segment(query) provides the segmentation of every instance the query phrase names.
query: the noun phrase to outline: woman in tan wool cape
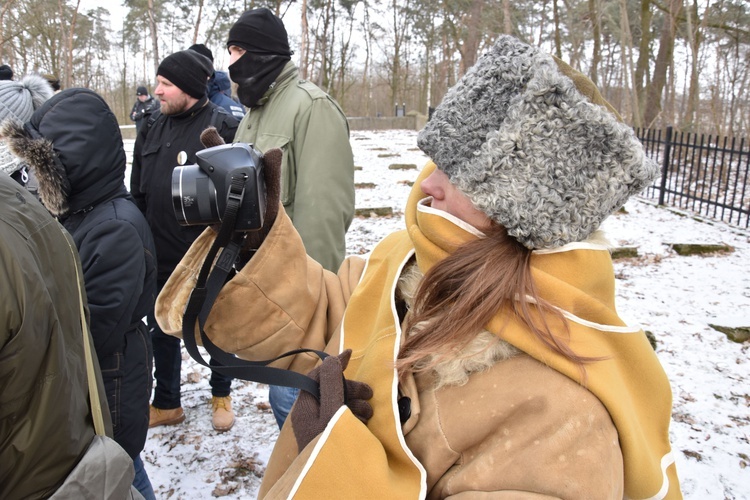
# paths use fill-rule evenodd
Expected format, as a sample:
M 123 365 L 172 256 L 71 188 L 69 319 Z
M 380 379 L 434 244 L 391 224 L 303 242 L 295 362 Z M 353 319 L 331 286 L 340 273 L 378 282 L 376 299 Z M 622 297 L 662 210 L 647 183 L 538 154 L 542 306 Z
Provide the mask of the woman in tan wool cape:
M 312 396 L 302 393 L 275 446 L 259 495 L 268 498 L 682 498 L 668 436 L 672 394 L 665 374 L 641 329 L 624 324 L 614 305 L 614 275 L 609 253 L 597 230 L 603 220 L 649 183 L 657 171 L 634 136 L 589 81 L 563 63 L 511 37 L 502 37 L 449 93 L 419 137 L 419 146 L 433 159 L 422 172 L 406 207 L 407 228 L 384 239 L 366 260 L 347 258 L 336 276 L 305 255 L 302 243 L 282 209 L 257 254 L 221 289 L 204 330 L 217 345 L 248 360 L 268 359 L 296 347 L 323 349 L 334 355 L 351 349 L 351 359 L 340 358 L 346 379 L 370 386 L 371 416 L 344 397 L 324 425 L 307 439 L 307 413 L 319 414 Z M 157 299 L 157 318 L 165 332 L 180 335 L 183 307 L 216 234 L 208 229 L 191 248 Z M 303 353 L 276 365 L 306 374 L 315 364 L 315 358 Z M 332 381 L 316 370 L 321 376 L 321 397 Z

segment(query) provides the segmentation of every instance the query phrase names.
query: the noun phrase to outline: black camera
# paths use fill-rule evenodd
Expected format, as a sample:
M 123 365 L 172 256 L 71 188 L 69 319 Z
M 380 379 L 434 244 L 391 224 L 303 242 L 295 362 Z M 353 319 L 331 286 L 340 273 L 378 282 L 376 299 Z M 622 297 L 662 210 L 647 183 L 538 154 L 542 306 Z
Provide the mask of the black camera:
M 250 145 L 243 143 L 234 143 L 207 148 L 196 153 L 197 164 L 178 166 L 174 168 L 172 175 L 172 196 L 174 212 L 179 224 L 187 226 L 217 224 L 221 222 L 229 199 L 232 179 L 244 179 L 244 191 L 234 229 L 238 231 L 252 231 L 260 229 L 263 224 L 266 205 L 266 191 L 261 153 Z

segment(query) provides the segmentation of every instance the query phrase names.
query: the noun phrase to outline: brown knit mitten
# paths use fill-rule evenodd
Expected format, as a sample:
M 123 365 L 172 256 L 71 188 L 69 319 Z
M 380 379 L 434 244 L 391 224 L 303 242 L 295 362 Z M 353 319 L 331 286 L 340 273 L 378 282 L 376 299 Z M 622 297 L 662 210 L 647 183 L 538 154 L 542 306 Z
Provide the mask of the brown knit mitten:
M 312 395 L 302 389 L 299 394 L 291 415 L 294 433 L 300 453 L 317 435 L 323 432 L 330 420 L 342 405 L 346 404 L 356 417 L 366 424 L 373 415 L 372 407 L 368 401 L 373 395 L 372 389 L 365 383 L 345 379 L 343 372 L 347 366 L 352 352 L 350 348 L 337 356 L 329 356 L 307 375 L 319 383 L 320 393 L 319 401 Z
M 204 148 L 208 148 L 217 146 L 225 144 L 224 140 L 219 134 L 217 130 L 214 126 L 210 126 L 203 130 L 200 136 L 200 140 Z
M 283 153 L 281 149 L 275 148 L 268 151 L 263 155 L 262 160 L 264 164 L 264 175 L 266 190 L 266 208 L 263 227 L 256 231 L 248 232 L 243 248 L 243 252 L 246 252 L 258 249 L 264 240 L 271 228 L 278 214 L 280 199 L 280 188 L 281 166 Z

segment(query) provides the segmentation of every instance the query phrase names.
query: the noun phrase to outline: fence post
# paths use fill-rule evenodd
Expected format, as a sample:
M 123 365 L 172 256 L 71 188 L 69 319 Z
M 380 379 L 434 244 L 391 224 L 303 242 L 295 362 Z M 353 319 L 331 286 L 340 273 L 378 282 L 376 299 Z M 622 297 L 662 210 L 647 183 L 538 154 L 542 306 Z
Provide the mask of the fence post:
M 666 136 L 664 145 L 664 149 L 661 180 L 659 198 L 658 204 L 662 207 L 665 203 L 666 185 L 671 157 L 672 135 L 673 130 L 672 126 L 668 126 L 666 130 Z

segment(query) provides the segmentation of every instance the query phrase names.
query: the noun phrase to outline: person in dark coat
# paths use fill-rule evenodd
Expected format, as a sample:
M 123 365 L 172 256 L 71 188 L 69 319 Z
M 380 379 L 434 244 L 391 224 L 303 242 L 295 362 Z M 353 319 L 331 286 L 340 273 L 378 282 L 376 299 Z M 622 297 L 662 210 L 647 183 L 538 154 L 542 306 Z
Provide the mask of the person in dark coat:
M 134 485 L 148 499 L 154 496 L 140 457 L 147 436 L 151 387 L 151 344 L 143 319 L 152 309 L 156 292 L 156 259 L 154 242 L 147 222 L 132 200 L 124 184 L 126 158 L 117 120 L 104 100 L 90 89 L 74 88 L 59 92 L 38 109 L 25 125 L 16 122 L 5 127 L 6 139 L 12 151 L 27 162 L 38 178 L 40 199 L 51 214 L 57 217 L 72 236 L 80 255 L 91 317 L 90 328 L 105 387 L 116 442 L 133 458 L 136 471 Z
M 208 96 L 211 101 L 227 110 L 231 115 L 240 120 L 244 117 L 245 111 L 244 107 L 239 103 L 230 97 L 231 93 L 231 82 L 227 73 L 222 71 L 215 71 L 214 75 L 208 80 Z
M 208 58 L 192 50 L 183 50 L 167 56 L 160 64 L 157 71 L 158 84 L 154 93 L 161 103 L 160 111 L 151 116 L 136 138 L 130 182 L 130 190 L 138 206 L 145 215 L 154 235 L 158 260 L 158 289 L 164 284 L 186 251 L 203 230 L 203 226 L 182 226 L 177 223 L 172 202 L 172 171 L 178 163 L 178 156 L 184 156 L 187 163 L 196 163 L 196 152 L 204 148 L 200 140 L 201 131 L 213 125 L 226 143 L 232 142 L 239 122 L 220 107 L 210 102 L 206 94 L 207 80 L 213 72 L 213 66 Z M 156 386 L 150 413 L 150 427 L 180 424 L 186 418 L 181 405 L 180 375 L 182 358 L 180 340 L 163 333 L 150 312 L 148 322 L 153 344 Z M 235 420 L 231 405 L 231 378 L 213 370 L 210 381 L 212 396 L 212 423 L 215 430 L 222 431 L 230 430 Z
M 145 86 L 138 86 L 136 93 L 137 98 L 130 113 L 130 118 L 135 124 L 137 133 L 148 118 L 152 113 L 159 109 L 160 105 L 159 101 L 152 97 Z
M 227 73 L 222 71 L 215 71 L 208 80 L 207 87 L 207 94 L 210 101 L 226 110 L 231 115 L 239 121 L 244 117 L 245 111 L 244 107 L 237 101 L 231 97 L 231 82 Z M 213 54 L 211 50 L 203 44 L 195 44 L 188 48 L 206 57 L 213 63 L 214 61 Z

